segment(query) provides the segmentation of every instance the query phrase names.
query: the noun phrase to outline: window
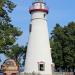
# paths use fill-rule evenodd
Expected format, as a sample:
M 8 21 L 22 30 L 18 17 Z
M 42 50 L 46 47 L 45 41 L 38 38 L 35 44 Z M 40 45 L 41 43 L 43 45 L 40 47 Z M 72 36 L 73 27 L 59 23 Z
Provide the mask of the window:
M 12 66 L 14 66 L 14 63 L 11 61 L 7 61 L 6 63 L 5 61 L 5 65 Z
M 44 14 L 44 19 L 46 16 L 46 14 Z
M 11 75 L 16 75 L 16 73 L 12 73 Z
M 44 71 L 44 64 L 40 64 L 40 69 L 39 67 L 40 71 Z
M 39 63 L 38 65 L 39 71 L 44 71 L 45 69 L 45 64 L 43 63 Z
M 32 23 L 31 25 L 30 23 L 29 32 L 31 32 L 32 27 Z
M 6 73 L 2 74 L 5 75 L 6 75 Z

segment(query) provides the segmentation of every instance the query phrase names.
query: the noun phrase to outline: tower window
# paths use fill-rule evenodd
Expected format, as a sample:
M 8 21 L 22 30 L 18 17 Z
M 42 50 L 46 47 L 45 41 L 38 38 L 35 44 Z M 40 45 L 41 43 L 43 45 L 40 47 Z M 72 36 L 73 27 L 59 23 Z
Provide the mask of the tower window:
M 44 14 L 44 19 L 46 16 L 46 14 Z
M 32 23 L 31 25 L 30 23 L 29 32 L 31 32 L 32 27 Z
M 45 69 L 45 64 L 43 63 L 39 63 L 38 66 L 39 71 L 44 71 Z

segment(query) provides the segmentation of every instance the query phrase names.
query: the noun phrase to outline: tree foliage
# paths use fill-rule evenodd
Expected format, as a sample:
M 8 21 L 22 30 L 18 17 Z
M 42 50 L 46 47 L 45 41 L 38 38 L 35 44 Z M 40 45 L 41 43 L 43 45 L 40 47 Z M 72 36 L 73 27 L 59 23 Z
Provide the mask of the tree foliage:
M 7 56 L 13 59 L 19 63 L 20 65 L 21 57 L 25 56 L 23 57 L 25 57 L 26 53 L 26 50 L 24 46 L 20 46 L 17 44 L 15 45 L 14 45 L 10 48 L 11 49 L 7 51 L 6 54 Z M 25 60 L 25 59 L 24 58 L 24 60 Z M 24 62 L 23 61 L 23 63 L 24 63 Z
M 52 35 L 50 41 L 51 41 L 52 53 L 53 62 L 55 63 L 56 68 L 63 68 L 64 70 L 67 69 L 69 70 L 73 68 L 74 66 L 75 68 L 75 53 L 74 55 L 75 51 L 75 22 L 70 22 L 68 25 L 63 27 L 58 24 L 57 23 L 54 29 L 51 34 Z
M 16 6 L 12 1 L 8 0 L 0 0 L 0 16 L 3 16 L 1 17 L 6 16 L 4 15 L 8 12 L 12 12 L 13 10 Z
M 22 34 L 22 33 L 18 28 L 13 26 L 12 24 L 8 23 L 4 23 L 0 22 L 0 36 L 1 34 L 0 39 L 0 51 L 4 51 L 2 50 L 6 51 L 4 50 L 9 49 L 7 48 L 11 46 L 16 42 L 16 38 Z
M 15 44 L 17 37 L 19 37 L 22 33 L 22 32 L 19 28 L 14 26 L 11 22 L 11 18 L 9 17 L 9 13 L 11 13 L 16 6 L 13 2 L 10 1 L 12 0 L 0 0 L 0 53 L 3 53 L 7 56 L 16 60 L 17 62 L 18 57 L 22 50 L 22 47 L 18 46 L 20 45 L 15 45 Z

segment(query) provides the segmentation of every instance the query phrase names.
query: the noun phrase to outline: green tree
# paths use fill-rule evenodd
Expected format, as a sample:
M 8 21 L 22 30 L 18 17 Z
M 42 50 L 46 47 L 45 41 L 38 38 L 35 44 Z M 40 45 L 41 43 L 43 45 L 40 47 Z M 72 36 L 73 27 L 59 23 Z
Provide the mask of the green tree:
M 50 40 L 52 49 L 52 54 L 53 62 L 55 63 L 55 67 L 58 68 L 62 66 L 63 65 L 62 54 L 62 45 L 61 44 L 62 40 L 61 40 L 63 35 L 63 31 L 62 27 L 58 24 L 56 24 L 56 26 L 52 32 L 51 34 L 52 36 Z M 60 61 L 61 61 L 61 62 L 60 63 Z
M 13 26 L 13 25 L 9 23 L 10 24 L 6 23 L 1 23 L 0 21 L 0 36 L 1 34 L 0 39 L 0 52 L 7 52 L 5 51 L 9 49 L 8 48 L 14 44 L 18 36 L 20 36 L 22 33 L 18 28 Z
M 23 54 L 27 53 L 25 51 L 25 47 L 21 46 L 20 47 L 17 43 L 16 45 L 13 45 L 8 51 L 7 49 L 6 56 L 7 56 L 13 59 L 19 63 L 20 63 L 21 57 L 22 55 L 23 57 Z
M 22 48 L 17 45 L 14 45 L 16 41 L 16 40 L 22 33 L 22 32 L 19 28 L 14 26 L 11 22 L 11 18 L 9 17 L 9 13 L 11 13 L 16 6 L 14 3 L 9 0 L 0 0 L 0 53 L 4 53 L 5 54 L 9 57 L 12 58 L 12 57 L 16 59 L 14 60 L 17 60 L 18 56 L 19 55 L 21 50 L 20 49 Z
M 53 61 L 55 64 L 56 68 L 63 68 L 66 72 L 67 70 L 67 68 L 69 72 L 71 68 L 72 70 L 74 66 L 75 68 L 75 53 L 74 55 L 75 51 L 75 22 L 71 22 L 66 26 L 62 27 L 58 24 L 57 23 L 54 29 L 51 34 L 52 35 L 50 40 L 51 40 L 52 54 Z
M 13 10 L 16 6 L 12 1 L 8 0 L 0 0 L 0 16 L 3 17 L 8 14 L 6 13 L 8 12 L 12 12 Z

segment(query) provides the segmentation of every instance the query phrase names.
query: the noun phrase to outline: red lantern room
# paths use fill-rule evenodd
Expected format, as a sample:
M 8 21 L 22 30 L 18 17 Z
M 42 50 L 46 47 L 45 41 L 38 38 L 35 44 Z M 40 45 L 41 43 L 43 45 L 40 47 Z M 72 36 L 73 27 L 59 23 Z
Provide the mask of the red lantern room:
M 32 8 L 31 6 L 29 10 L 30 14 L 33 12 L 39 11 L 44 12 L 46 12 L 48 15 L 48 9 L 46 5 L 46 2 L 45 4 L 43 0 L 34 0 L 36 1 L 32 3 Z

